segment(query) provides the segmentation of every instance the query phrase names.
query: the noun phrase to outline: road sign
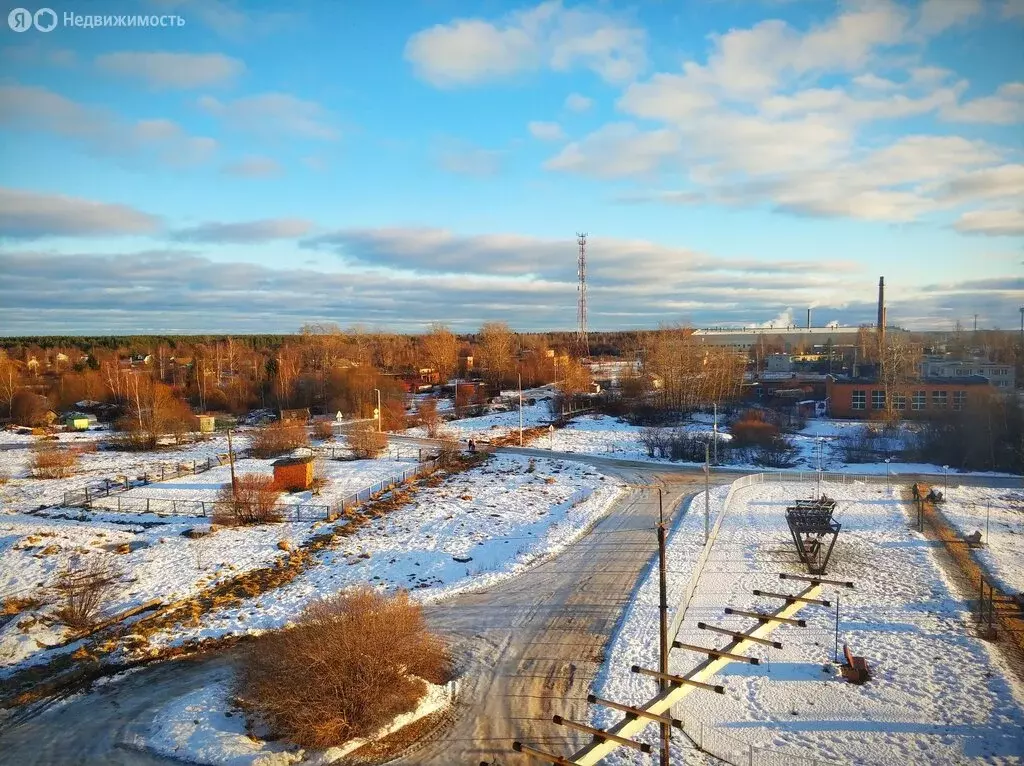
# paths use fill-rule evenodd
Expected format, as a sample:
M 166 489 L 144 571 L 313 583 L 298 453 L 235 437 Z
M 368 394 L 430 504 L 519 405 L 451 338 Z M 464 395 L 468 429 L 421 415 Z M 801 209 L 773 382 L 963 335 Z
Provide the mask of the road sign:
M 555 430 L 553 425 L 549 425 L 549 432 L 553 432 Z
M 373 417 L 379 417 L 380 412 L 379 408 L 374 408 L 373 413 Z
M 338 423 L 339 422 L 343 421 L 344 417 L 341 411 L 337 411 L 335 419 Z

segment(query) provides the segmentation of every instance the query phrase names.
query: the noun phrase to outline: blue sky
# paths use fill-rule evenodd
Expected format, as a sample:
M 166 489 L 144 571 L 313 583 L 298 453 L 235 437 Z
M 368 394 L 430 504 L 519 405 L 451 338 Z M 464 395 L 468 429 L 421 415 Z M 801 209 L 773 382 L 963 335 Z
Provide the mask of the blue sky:
M 63 21 L 52 32 L 0 30 L 0 334 L 294 330 L 307 320 L 416 332 L 436 320 L 466 331 L 499 319 L 518 329 L 571 329 L 575 320 L 576 230 L 589 232 L 590 322 L 593 329 L 770 323 L 814 307 L 816 322 L 870 323 L 878 276 L 886 275 L 890 322 L 913 328 L 950 329 L 956 322 L 1014 329 L 1024 300 L 1024 0 L 926 0 L 919 2 L 795 0 L 613 3 L 420 1 L 232 3 L 222 0 L 144 0 L 52 7 Z M 144 14 L 184 19 L 183 26 L 82 28 L 63 24 L 64 14 L 107 16 Z

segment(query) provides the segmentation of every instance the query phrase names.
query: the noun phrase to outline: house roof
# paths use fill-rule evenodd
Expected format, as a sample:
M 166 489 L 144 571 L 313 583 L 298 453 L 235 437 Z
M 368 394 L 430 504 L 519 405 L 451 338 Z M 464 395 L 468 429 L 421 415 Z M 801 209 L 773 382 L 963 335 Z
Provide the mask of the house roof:
M 272 467 L 295 465 L 301 465 L 310 463 L 314 461 L 314 456 L 302 456 L 300 457 L 287 457 L 276 460 L 272 463 Z
M 979 375 L 948 377 L 928 377 L 909 381 L 904 385 L 911 386 L 920 384 L 929 386 L 940 385 L 991 385 L 989 378 Z M 878 378 L 831 376 L 832 382 L 843 384 L 879 385 Z

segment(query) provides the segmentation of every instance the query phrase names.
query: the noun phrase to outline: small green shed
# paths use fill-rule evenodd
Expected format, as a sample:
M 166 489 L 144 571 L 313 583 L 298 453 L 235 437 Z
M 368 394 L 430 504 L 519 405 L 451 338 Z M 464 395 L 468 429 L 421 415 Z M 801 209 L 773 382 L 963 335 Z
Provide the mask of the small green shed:
M 215 416 L 203 414 L 205 415 L 197 415 L 199 433 L 212 433 L 215 429 Z
M 89 418 L 83 415 L 73 413 L 65 416 L 64 423 L 65 427 L 72 430 L 83 431 L 88 430 L 90 423 Z

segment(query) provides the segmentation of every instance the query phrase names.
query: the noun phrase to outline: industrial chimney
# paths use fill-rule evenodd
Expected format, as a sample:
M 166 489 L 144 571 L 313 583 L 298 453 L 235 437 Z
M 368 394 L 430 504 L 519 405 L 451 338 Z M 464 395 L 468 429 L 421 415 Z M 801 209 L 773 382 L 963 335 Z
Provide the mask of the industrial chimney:
M 811 329 L 811 308 L 807 308 L 807 321 L 806 325 L 807 329 Z
M 886 308 L 884 294 L 884 277 L 880 277 L 878 291 L 878 308 L 877 331 L 878 353 L 878 373 L 881 377 L 885 346 Z

